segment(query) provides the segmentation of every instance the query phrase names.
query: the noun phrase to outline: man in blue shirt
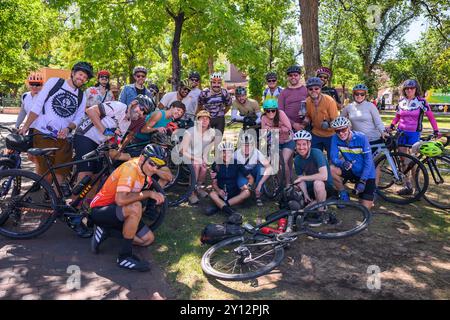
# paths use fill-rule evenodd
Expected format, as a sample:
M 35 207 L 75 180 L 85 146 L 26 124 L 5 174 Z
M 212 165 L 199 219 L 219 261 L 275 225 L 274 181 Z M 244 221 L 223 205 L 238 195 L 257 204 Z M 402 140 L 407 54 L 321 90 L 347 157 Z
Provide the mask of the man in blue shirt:
M 294 160 L 294 165 L 296 173 L 298 177 L 294 182 L 294 184 L 299 186 L 305 197 L 305 201 L 310 204 L 314 199 L 319 202 L 325 201 L 327 197 L 333 193 L 333 181 L 329 165 L 322 151 L 311 147 L 312 134 L 305 130 L 295 132 L 293 139 L 296 143 L 296 150 L 298 154 Z
M 373 205 L 374 194 L 376 186 L 375 181 L 376 174 L 370 145 L 367 137 L 362 132 L 351 131 L 351 124 L 350 120 L 344 117 L 338 117 L 331 123 L 331 127 L 335 129 L 336 134 L 332 137 L 331 144 L 330 158 L 332 162 L 331 171 L 333 178 L 335 188 L 340 192 L 340 200 L 349 201 L 349 195 L 344 186 L 344 182 L 348 180 L 355 183 L 354 193 L 358 195 L 362 204 L 370 210 Z

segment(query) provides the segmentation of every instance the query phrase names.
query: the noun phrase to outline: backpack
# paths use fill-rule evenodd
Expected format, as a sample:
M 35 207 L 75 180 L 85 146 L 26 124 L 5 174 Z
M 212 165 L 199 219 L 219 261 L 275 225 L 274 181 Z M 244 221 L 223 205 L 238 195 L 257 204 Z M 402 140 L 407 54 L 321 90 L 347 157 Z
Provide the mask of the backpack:
M 43 104 L 42 109 L 42 113 L 45 114 L 45 105 L 49 98 L 55 94 L 60 90 L 63 85 L 65 81 L 65 79 L 61 78 L 59 78 L 57 82 L 50 90 Z M 84 92 L 80 89 L 78 89 L 78 106 L 79 108 L 81 104 L 83 99 Z
M 201 236 L 201 240 L 200 238 L 202 244 L 207 244 L 212 245 L 217 243 L 228 238 L 236 236 L 240 236 L 244 234 L 244 229 L 240 226 L 235 224 L 225 223 L 223 224 L 209 224 L 203 229 Z
M 85 116 L 84 120 L 77 128 L 76 133 L 79 134 L 83 135 L 87 133 L 94 125 L 88 116 Z M 110 104 L 109 102 L 105 103 L 101 103 L 99 106 L 100 114 L 100 120 L 102 120 L 106 115 L 105 111 L 103 110 L 107 107 L 110 107 L 108 108 L 113 109 Z M 83 123 L 85 122 L 89 122 L 89 124 L 85 127 L 83 129 L 84 124 Z M 114 118 L 116 117 L 112 117 L 115 121 L 118 127 L 117 120 Z

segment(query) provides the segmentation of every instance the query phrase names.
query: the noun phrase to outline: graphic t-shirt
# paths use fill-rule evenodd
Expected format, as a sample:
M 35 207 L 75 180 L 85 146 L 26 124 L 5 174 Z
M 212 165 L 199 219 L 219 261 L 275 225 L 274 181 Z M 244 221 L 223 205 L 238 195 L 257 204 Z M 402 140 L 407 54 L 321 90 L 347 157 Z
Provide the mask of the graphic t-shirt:
M 139 158 L 134 158 L 124 163 L 115 170 L 108 178 L 101 189 L 94 198 L 89 206 L 92 208 L 111 205 L 115 203 L 115 197 L 117 192 L 141 192 L 144 186 L 146 176 L 141 172 L 139 164 Z M 148 186 L 151 186 L 152 181 L 149 177 L 147 180 Z
M 99 87 L 92 87 L 88 88 L 85 92 L 87 101 L 86 103 L 86 107 L 88 107 L 102 103 L 111 101 L 115 101 L 114 96 L 111 90 L 107 90 L 105 94 L 101 94 L 101 86 L 97 86 Z
M 80 123 L 84 115 L 86 103 L 86 98 L 84 94 L 80 107 L 78 107 L 78 93 L 79 89 L 74 89 L 68 85 L 67 81 L 65 81 L 61 88 L 45 102 L 46 99 L 50 91 L 55 85 L 60 78 L 50 78 L 44 85 L 42 90 L 39 93 L 32 106 L 31 111 L 37 114 L 38 118 L 34 121 L 30 127 L 38 130 L 43 133 L 50 134 L 65 128 L 72 122 L 78 126 Z M 44 106 L 45 114 L 43 111 L 43 105 Z

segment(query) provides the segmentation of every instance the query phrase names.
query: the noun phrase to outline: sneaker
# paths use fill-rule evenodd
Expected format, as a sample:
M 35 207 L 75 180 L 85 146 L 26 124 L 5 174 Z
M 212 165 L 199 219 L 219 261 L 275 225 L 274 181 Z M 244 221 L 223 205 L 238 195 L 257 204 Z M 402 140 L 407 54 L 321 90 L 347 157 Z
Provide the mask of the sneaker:
M 80 238 L 89 238 L 93 236 L 93 230 L 89 228 L 82 222 L 78 223 L 80 224 L 75 225 L 74 230 Z
M 259 198 L 257 198 L 256 201 L 256 205 L 259 207 L 263 207 L 264 205 L 261 199 Z
M 201 198 L 205 198 L 209 195 L 208 192 L 205 191 L 203 187 L 198 187 L 196 191 L 197 191 L 197 193 Z
M 148 271 L 149 271 L 151 267 L 149 262 L 140 260 L 137 256 L 133 255 L 132 255 L 128 257 L 118 257 L 117 259 L 117 263 L 119 267 L 130 270 L 134 270 L 143 272 Z
M 103 228 L 98 226 L 95 226 L 94 231 L 94 233 L 91 239 L 91 251 L 96 254 L 99 252 L 99 247 L 100 245 L 108 236 L 106 229 Z
M 215 214 L 219 211 L 219 208 L 217 206 L 213 205 L 211 206 L 209 206 L 205 211 L 205 215 L 207 216 L 211 216 Z
M 194 193 L 192 193 L 190 197 L 189 195 L 189 199 L 188 199 L 190 204 L 192 205 L 194 204 L 198 204 L 199 202 L 199 200 L 196 194 Z
M 396 193 L 399 195 L 412 195 L 413 193 L 413 189 L 409 187 L 405 187 L 403 188 Z
M 237 213 L 237 211 L 236 211 L 229 206 L 227 205 L 225 205 L 222 209 L 223 212 L 227 215 L 231 215 Z

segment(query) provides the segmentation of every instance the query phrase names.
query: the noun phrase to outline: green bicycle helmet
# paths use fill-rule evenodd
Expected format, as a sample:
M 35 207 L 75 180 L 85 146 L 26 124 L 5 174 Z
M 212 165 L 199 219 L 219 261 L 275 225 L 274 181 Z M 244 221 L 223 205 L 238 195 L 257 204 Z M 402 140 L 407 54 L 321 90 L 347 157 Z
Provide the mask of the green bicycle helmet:
M 441 155 L 443 151 L 443 144 L 439 142 L 431 141 L 430 142 L 426 142 L 424 143 L 420 146 L 419 151 L 422 155 L 429 157 L 433 157 Z
M 263 104 L 263 108 L 264 110 L 269 109 L 278 109 L 278 104 L 276 99 L 266 99 L 268 100 L 264 100 Z

